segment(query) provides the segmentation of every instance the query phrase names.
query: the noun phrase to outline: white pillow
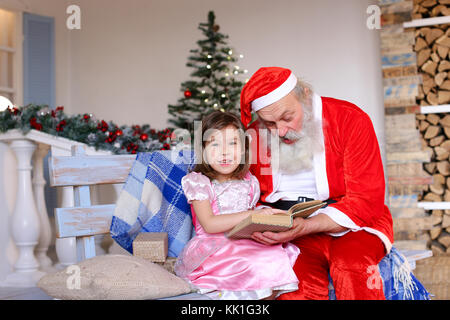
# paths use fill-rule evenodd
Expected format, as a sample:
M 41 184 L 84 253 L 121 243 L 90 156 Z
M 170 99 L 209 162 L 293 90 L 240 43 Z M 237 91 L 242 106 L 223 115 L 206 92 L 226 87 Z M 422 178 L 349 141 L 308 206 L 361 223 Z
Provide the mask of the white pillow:
M 37 285 L 48 295 L 59 299 L 82 300 L 99 300 L 154 299 L 174 296 L 191 292 L 189 284 L 180 278 L 169 272 L 159 265 L 135 256 L 115 255 L 108 254 L 85 260 L 56 273 L 48 274 L 41 278 Z

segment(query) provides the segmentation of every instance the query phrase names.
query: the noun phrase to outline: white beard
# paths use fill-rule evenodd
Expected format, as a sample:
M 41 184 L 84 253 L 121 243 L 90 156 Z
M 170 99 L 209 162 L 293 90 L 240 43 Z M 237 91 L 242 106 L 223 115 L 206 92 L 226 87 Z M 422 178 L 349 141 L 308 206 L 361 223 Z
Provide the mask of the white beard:
M 313 155 L 318 152 L 322 151 L 323 141 L 319 141 L 321 137 L 320 133 L 321 127 L 319 122 L 314 120 L 312 116 L 312 111 L 307 111 L 304 115 L 304 119 L 302 128 L 300 132 L 290 131 L 284 137 L 290 140 L 296 140 L 296 142 L 289 144 L 284 143 L 280 137 L 272 135 L 270 140 L 271 140 L 271 162 L 272 169 L 281 173 L 292 174 L 302 171 L 313 169 Z
M 279 169 L 281 173 L 285 173 L 290 174 L 295 173 L 300 171 L 311 170 L 313 167 L 313 154 L 312 147 L 313 145 L 311 137 L 305 137 L 290 145 L 280 141 L 279 150 L 279 156 L 277 160 L 277 155 L 272 154 L 272 165 L 274 165 L 278 159 L 279 165 Z

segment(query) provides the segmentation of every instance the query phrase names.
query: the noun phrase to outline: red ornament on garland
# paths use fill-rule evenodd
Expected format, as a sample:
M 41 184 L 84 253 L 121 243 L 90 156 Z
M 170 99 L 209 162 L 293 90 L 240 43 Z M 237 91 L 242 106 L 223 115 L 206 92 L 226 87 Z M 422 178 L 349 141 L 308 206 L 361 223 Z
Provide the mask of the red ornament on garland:
M 103 120 L 100 122 L 98 122 L 97 127 L 97 129 L 103 131 L 101 132 L 106 132 L 108 129 L 108 124 Z
M 38 123 L 36 118 L 34 117 L 32 118 L 31 118 L 29 122 L 30 122 L 31 127 L 39 131 L 41 131 L 43 128 L 42 124 Z
M 187 89 L 184 93 L 184 95 L 186 98 L 190 98 L 192 96 L 192 92 L 188 90 Z
M 144 133 L 140 135 L 140 139 L 143 141 L 146 141 L 148 139 L 148 135 Z

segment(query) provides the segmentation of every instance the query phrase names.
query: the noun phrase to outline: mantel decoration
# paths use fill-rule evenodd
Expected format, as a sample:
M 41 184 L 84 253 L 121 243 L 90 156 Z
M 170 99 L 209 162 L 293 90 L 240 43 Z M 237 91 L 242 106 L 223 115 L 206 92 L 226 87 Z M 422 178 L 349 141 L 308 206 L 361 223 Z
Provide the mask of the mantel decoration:
M 38 105 L 30 104 L 23 107 L 9 107 L 4 111 L 0 113 L 0 134 L 9 130 L 18 129 L 26 134 L 33 129 L 52 135 L 65 138 L 84 143 L 97 149 L 108 150 L 115 154 L 134 154 L 138 152 L 149 152 L 159 150 L 169 150 L 171 147 L 171 142 L 174 138 L 172 129 L 156 130 L 152 128 L 148 124 L 127 126 L 119 126 L 111 121 L 99 120 L 92 114 L 81 114 L 70 116 L 64 113 L 64 106 L 59 106 L 54 110 L 46 105 Z

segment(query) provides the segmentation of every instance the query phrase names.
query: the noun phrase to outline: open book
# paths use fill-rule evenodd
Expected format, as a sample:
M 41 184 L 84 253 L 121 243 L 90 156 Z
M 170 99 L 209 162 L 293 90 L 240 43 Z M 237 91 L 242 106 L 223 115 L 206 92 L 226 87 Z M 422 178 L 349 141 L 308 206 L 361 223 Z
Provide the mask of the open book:
M 267 231 L 276 232 L 285 231 L 291 228 L 293 223 L 293 219 L 297 217 L 306 218 L 320 208 L 324 206 L 327 203 L 319 200 L 307 201 L 309 202 L 298 203 L 294 205 L 288 210 L 286 214 L 278 214 L 270 215 L 254 213 L 242 221 L 226 234 L 228 238 L 240 239 L 245 238 L 251 238 L 251 234 L 254 232 L 262 232 Z

